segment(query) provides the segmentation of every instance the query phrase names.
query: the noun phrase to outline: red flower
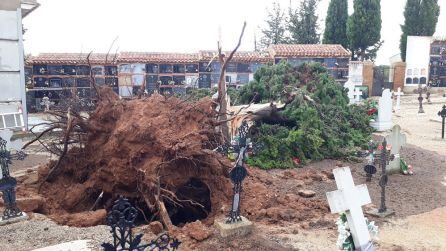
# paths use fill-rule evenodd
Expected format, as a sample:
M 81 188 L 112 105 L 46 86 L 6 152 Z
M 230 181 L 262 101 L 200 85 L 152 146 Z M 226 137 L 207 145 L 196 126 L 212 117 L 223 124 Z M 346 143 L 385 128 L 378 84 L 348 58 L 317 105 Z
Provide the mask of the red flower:
M 300 158 L 296 157 L 293 157 L 292 159 L 295 164 L 298 165 L 302 162 L 301 161 Z
M 371 109 L 367 111 L 367 113 L 369 116 L 374 114 L 378 111 L 377 110 L 376 108 L 371 108 Z

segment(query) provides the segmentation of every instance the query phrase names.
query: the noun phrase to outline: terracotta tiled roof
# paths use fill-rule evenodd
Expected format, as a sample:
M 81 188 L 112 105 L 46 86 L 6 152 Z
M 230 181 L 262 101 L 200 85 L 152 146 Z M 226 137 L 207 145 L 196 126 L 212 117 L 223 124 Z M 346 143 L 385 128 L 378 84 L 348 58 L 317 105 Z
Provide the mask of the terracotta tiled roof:
M 272 60 L 272 58 L 267 54 L 268 53 L 264 54 L 258 52 L 250 51 L 239 51 L 234 54 L 232 61 L 239 62 L 267 62 Z M 215 57 L 218 53 L 217 51 L 200 51 L 200 60 L 202 60 L 206 61 L 211 60 L 214 58 L 218 59 L 219 58 Z M 223 52 L 227 57 L 232 52 L 227 51 Z
M 275 45 L 272 45 L 267 49 L 272 57 L 350 57 L 350 53 L 340 45 L 336 44 L 279 44 Z
M 123 52 L 120 54 L 119 61 L 121 63 L 178 63 L 198 63 L 199 57 L 197 53 L 169 53 L 147 52 Z
M 34 64 L 88 64 L 87 58 L 88 54 L 86 53 L 42 53 L 37 56 L 31 56 L 27 61 Z M 113 61 L 116 61 L 118 56 L 114 53 L 108 55 L 104 53 L 92 53 L 89 58 L 91 64 L 113 64 Z

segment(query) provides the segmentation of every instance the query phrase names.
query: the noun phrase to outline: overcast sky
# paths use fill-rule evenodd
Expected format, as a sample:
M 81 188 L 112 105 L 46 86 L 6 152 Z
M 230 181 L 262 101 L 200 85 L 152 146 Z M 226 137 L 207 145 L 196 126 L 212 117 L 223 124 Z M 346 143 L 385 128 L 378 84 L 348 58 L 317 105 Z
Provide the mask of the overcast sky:
M 247 27 L 242 44 L 241 50 L 254 50 L 254 36 L 260 37 L 262 28 L 267 13 L 266 9 L 271 7 L 274 0 L 92 0 L 38 0 L 41 5 L 38 9 L 24 19 L 23 23 L 27 31 L 25 35 L 25 51 L 34 55 L 43 52 L 106 52 L 117 36 L 118 38 L 112 50 L 127 51 L 188 52 L 194 52 L 204 49 L 215 49 L 220 27 L 224 50 L 230 50 L 235 45 L 242 27 L 243 21 L 247 20 Z M 378 53 L 377 64 L 388 64 L 388 59 L 399 52 L 400 26 L 403 22 L 403 11 L 406 0 L 381 0 L 383 28 L 381 32 L 384 45 Z M 438 0 L 442 8 L 437 28 L 436 36 L 446 36 L 446 0 Z M 321 0 L 318 8 L 320 28 L 321 33 L 324 26 L 329 0 Z M 290 0 L 276 0 L 285 8 L 289 6 Z M 291 0 L 292 5 L 297 6 L 300 0 Z M 351 13 L 353 0 L 349 0 L 349 8 Z

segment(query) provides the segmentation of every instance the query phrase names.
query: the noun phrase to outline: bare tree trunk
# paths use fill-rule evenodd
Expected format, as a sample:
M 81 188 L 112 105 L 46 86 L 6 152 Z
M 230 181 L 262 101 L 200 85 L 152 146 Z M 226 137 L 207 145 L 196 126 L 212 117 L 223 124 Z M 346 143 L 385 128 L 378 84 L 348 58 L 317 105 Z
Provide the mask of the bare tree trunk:
M 219 42 L 218 47 L 219 59 L 222 65 L 221 70 L 218 87 L 218 102 L 220 106 L 219 115 L 219 121 L 227 121 L 227 91 L 225 81 L 225 72 L 228 64 L 231 60 L 241 44 L 241 41 L 243 37 L 246 26 L 246 22 L 244 22 L 237 46 L 234 49 L 226 59 L 222 52 L 221 44 Z M 220 125 L 221 131 L 225 141 L 228 142 L 230 138 L 229 128 L 227 122 Z

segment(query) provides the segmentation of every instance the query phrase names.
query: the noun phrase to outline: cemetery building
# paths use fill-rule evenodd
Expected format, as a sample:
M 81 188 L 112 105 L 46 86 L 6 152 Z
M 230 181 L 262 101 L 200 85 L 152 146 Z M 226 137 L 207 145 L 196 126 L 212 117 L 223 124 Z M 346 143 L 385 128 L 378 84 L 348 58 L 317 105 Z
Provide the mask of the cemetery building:
M 26 76 L 28 107 L 31 112 L 43 110 L 42 99 L 48 96 L 51 101 L 56 103 L 75 92 L 82 98 L 91 98 L 91 85 L 90 66 L 93 77 L 97 85 L 108 85 L 118 94 L 123 97 L 132 97 L 142 91 L 150 93 L 157 91 L 161 93 L 182 94 L 186 93 L 187 88 L 211 88 L 217 85 L 221 70 L 221 64 L 219 60 L 217 51 L 202 50 L 196 53 L 140 52 L 122 52 L 118 54 L 91 54 L 88 61 L 87 54 L 75 53 L 45 53 L 29 57 L 26 61 Z M 348 77 L 350 53 L 340 45 L 272 45 L 265 52 L 245 51 L 236 52 L 232 60 L 227 64 L 225 80 L 229 86 L 237 88 L 254 79 L 254 73 L 263 65 L 278 63 L 284 60 L 295 66 L 308 62 L 318 62 L 326 67 L 334 78 L 341 83 L 346 82 Z M 230 51 L 223 54 L 229 55 Z
M 429 83 L 431 87 L 446 87 L 446 38 L 441 38 L 422 36 L 409 36 L 407 41 L 406 64 L 405 80 L 404 87 L 415 88 L 420 84 L 425 84 Z

